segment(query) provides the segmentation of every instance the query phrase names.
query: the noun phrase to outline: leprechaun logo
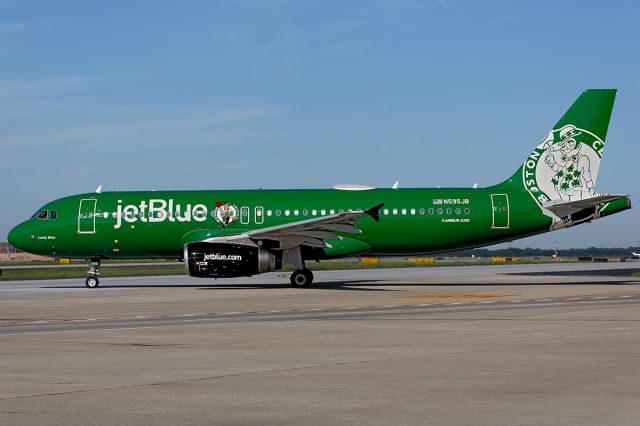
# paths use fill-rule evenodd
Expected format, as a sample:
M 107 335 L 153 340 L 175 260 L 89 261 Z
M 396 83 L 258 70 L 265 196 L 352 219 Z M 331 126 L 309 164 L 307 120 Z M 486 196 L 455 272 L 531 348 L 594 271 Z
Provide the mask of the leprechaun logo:
M 226 201 L 216 201 L 216 208 L 214 212 L 214 216 L 217 222 L 219 222 L 222 228 L 226 228 L 236 220 L 238 216 L 238 210 L 236 206 Z
M 552 130 L 536 148 L 526 161 L 523 170 L 523 180 L 526 188 L 541 206 L 546 201 L 554 200 L 573 201 L 594 197 L 594 185 L 604 147 L 604 142 L 594 134 L 590 132 L 572 125 L 567 125 L 558 129 Z

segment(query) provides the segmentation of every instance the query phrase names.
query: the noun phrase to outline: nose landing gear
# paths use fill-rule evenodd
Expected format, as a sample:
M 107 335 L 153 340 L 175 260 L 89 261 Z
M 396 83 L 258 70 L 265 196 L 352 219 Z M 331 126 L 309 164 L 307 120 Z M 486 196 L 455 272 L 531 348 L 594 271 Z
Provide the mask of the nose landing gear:
M 100 258 L 91 258 L 89 264 L 89 269 L 88 271 L 89 277 L 87 277 L 85 283 L 86 287 L 91 289 L 95 288 L 99 286 L 99 280 L 97 276 L 100 274 Z

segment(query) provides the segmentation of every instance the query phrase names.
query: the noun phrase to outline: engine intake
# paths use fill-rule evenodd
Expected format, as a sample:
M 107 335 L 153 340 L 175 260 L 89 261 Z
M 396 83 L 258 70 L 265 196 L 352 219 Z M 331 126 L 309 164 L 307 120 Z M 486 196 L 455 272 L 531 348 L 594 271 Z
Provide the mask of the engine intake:
M 246 276 L 275 271 L 278 264 L 275 254 L 260 247 L 242 244 L 224 243 L 211 243 L 197 242 L 184 245 L 184 259 L 187 272 L 190 276 L 222 278 Z

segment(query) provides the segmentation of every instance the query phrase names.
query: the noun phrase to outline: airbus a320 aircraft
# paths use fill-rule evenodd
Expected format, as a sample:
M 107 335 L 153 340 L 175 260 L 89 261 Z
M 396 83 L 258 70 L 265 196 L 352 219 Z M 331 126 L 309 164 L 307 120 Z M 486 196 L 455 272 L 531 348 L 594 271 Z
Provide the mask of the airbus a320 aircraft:
M 297 268 L 291 276 L 291 286 L 308 288 L 314 277 L 305 266 L 306 261 L 327 259 L 366 254 L 375 256 L 394 255 L 422 255 L 463 249 L 499 243 L 572 226 L 631 208 L 629 196 L 596 194 L 595 185 L 616 90 L 586 90 L 535 148 L 513 175 L 502 183 L 484 188 L 379 189 L 362 185 L 342 185 L 323 190 L 235 190 L 140 192 L 97 192 L 66 197 L 45 204 L 28 220 L 16 226 L 9 234 L 9 242 L 23 251 L 46 256 L 85 259 L 90 263 L 86 287 L 97 288 L 100 260 L 108 259 L 178 258 L 184 260 L 186 272 L 193 277 L 214 278 L 246 276 L 280 270 L 284 262 Z

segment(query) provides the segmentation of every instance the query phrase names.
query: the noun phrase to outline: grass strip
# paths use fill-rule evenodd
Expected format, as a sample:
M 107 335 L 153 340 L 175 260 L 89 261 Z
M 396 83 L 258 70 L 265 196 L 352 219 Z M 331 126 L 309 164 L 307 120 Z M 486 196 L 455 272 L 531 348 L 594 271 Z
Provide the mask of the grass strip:
M 454 260 L 449 261 L 445 260 L 430 264 L 421 264 L 404 261 L 382 261 L 376 264 L 369 264 L 353 261 L 306 262 L 306 266 L 313 271 L 331 270 L 387 269 L 392 268 L 424 268 L 448 266 L 475 266 L 497 264 L 489 260 L 464 260 L 460 261 Z M 75 278 L 86 278 L 88 267 L 85 265 L 62 268 L 52 264 L 50 268 L 27 269 L 4 269 L 0 277 L 0 281 L 54 279 Z M 113 277 L 144 276 L 173 275 L 182 275 L 186 273 L 183 265 L 164 265 L 159 261 L 157 265 L 149 266 L 126 266 L 102 267 L 100 278 Z M 552 263 L 541 260 L 519 260 L 514 262 L 500 263 L 496 265 L 515 264 Z M 283 271 L 288 272 L 293 271 L 294 267 L 285 264 Z

